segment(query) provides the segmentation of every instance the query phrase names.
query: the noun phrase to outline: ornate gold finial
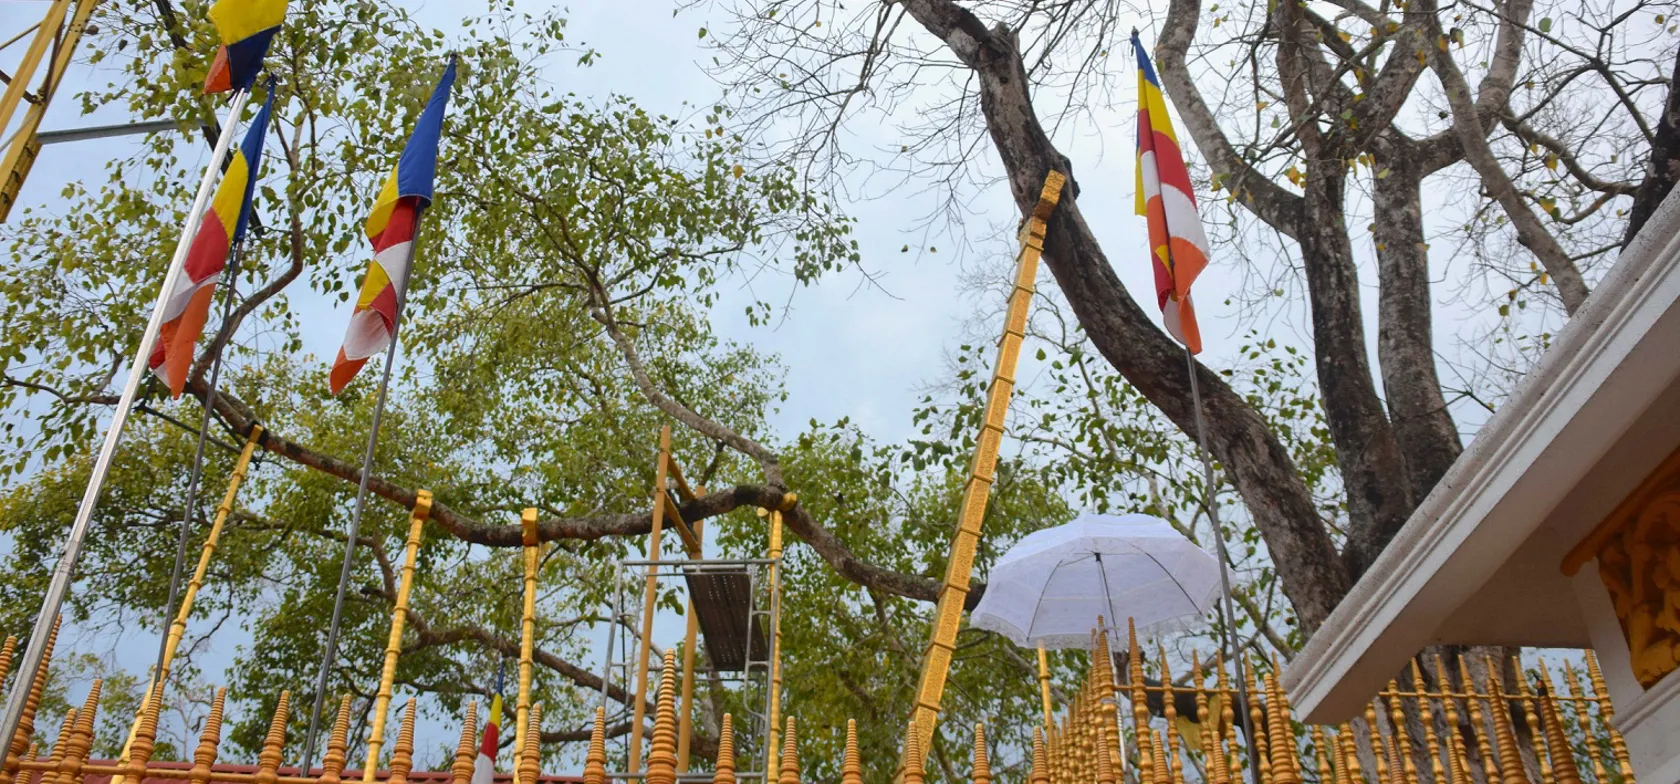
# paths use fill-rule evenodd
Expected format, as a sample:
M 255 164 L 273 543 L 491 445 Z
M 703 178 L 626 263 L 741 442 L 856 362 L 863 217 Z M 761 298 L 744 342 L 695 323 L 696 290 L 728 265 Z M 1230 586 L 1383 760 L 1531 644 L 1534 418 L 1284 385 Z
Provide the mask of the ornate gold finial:
M 923 759 L 924 755 L 920 744 L 916 724 L 912 719 L 907 728 L 908 736 L 905 746 L 906 752 L 902 777 L 902 784 L 924 784 Z
M 1063 784 L 1061 771 L 1062 765 L 1061 754 L 1058 743 L 1058 730 L 1053 726 L 1044 732 L 1044 739 L 1046 748 L 1045 775 L 1051 784 Z
M 538 703 L 531 707 L 528 716 L 525 740 L 521 746 L 522 756 L 518 763 L 520 780 L 526 784 L 536 784 L 540 776 L 541 734 L 542 704 Z
M 1221 737 L 1227 752 L 1223 762 L 1227 783 L 1239 778 L 1242 763 L 1235 734 L 1237 720 L 1234 706 L 1236 702 L 1227 677 L 1223 651 L 1216 654 L 1216 686 L 1221 699 L 1219 723 Z
M 1509 660 L 1517 685 L 1518 694 L 1524 711 L 1526 726 L 1529 730 L 1531 748 L 1537 761 L 1543 784 L 1554 784 L 1553 770 L 1547 755 L 1544 743 L 1544 730 L 1528 685 L 1527 677 L 1519 661 L 1514 657 Z
M 1543 688 L 1539 695 L 1540 707 L 1544 724 L 1546 744 L 1550 753 L 1553 771 L 1557 784 L 1581 784 L 1579 773 L 1573 758 L 1573 749 L 1565 733 L 1561 713 L 1558 708 L 1556 690 L 1543 659 L 1539 664 L 1541 684 Z
M 1169 780 L 1175 784 L 1182 781 L 1182 764 L 1179 754 L 1179 740 L 1177 732 L 1178 718 L 1175 693 L 1168 659 L 1162 646 L 1158 646 L 1158 655 L 1160 659 L 1163 702 L 1163 713 L 1166 725 L 1165 733 Z
M 664 654 L 657 699 L 655 724 L 646 768 L 646 784 L 674 784 L 676 776 L 676 747 L 675 686 L 678 679 L 674 649 L 667 649 Z
M 92 684 L 84 704 L 78 712 L 75 723 L 67 740 L 62 741 L 65 745 L 65 752 L 58 768 L 55 781 L 59 784 L 74 784 L 81 778 L 81 769 L 92 746 L 94 728 L 96 723 L 99 698 L 103 681 L 97 678 Z
M 1468 668 L 1467 657 L 1461 655 L 1458 660 L 1461 683 L 1465 694 L 1472 726 L 1472 734 L 1480 757 L 1483 763 L 1483 780 L 1492 784 L 1496 784 L 1502 780 L 1498 763 L 1495 758 L 1479 696 Z
M 1613 722 L 1615 712 L 1604 677 L 1595 653 L 1589 649 L 1584 653 L 1590 682 L 1599 707 L 1599 713 L 1605 726 L 1614 757 L 1624 784 L 1632 784 L 1635 780 L 1635 775 L 1631 765 L 1631 758 L 1623 736 Z
M 722 721 L 719 743 L 719 750 L 712 780 L 713 784 L 736 784 L 734 737 L 732 714 L 724 713 Z M 605 780 L 604 761 L 600 770 L 591 780 L 591 771 L 587 767 L 585 773 L 585 784 L 600 784 Z M 604 708 L 598 708 L 598 716 L 604 727 Z M 593 742 L 590 760 L 594 759 Z
M 1260 702 L 1261 694 L 1255 682 L 1255 671 L 1252 663 L 1245 654 L 1240 661 L 1243 674 L 1245 698 L 1250 716 L 1250 724 L 1254 731 L 1253 746 L 1258 763 L 1260 784 L 1273 784 L 1273 771 L 1266 717 Z
M 1289 726 L 1291 721 L 1276 679 L 1277 670 L 1274 663 L 1273 670 L 1264 677 L 1265 688 L 1268 702 L 1267 711 L 1269 715 L 1268 736 L 1271 747 L 1273 781 L 1277 784 L 1301 784 L 1301 779 L 1296 769 L 1295 749 L 1290 737 Z
M 863 784 L 861 757 L 857 736 L 855 720 L 848 719 L 843 763 L 841 784 Z
M 342 780 L 342 774 L 348 759 L 348 737 L 350 726 L 351 697 L 347 694 L 342 696 L 332 731 L 329 736 L 325 755 L 322 761 L 322 773 L 318 784 L 339 784 Z
M 1138 746 L 1140 766 L 1148 766 L 1152 770 L 1155 756 L 1151 747 L 1153 736 L 1149 729 L 1149 717 L 1144 679 L 1141 650 L 1138 643 L 1134 618 L 1128 617 L 1127 625 L 1128 665 L 1128 681 L 1134 724 L 1134 737 Z M 1143 779 L 1141 769 L 1138 778 Z
M 1440 782 L 1445 781 L 1445 772 L 1440 761 L 1440 746 L 1433 719 L 1433 710 L 1425 690 L 1425 686 L 1419 661 L 1415 658 L 1410 661 L 1413 690 L 1418 696 L 1415 701 L 1418 707 L 1419 717 L 1424 729 L 1424 739 L 1430 766 L 1431 781 Z
M 605 750 L 606 708 L 598 705 L 595 714 L 589 749 L 583 774 L 584 784 L 603 784 L 606 780 L 606 754 Z M 723 727 L 714 784 L 734 784 L 734 754 L 732 720 L 730 714 L 726 713 L 723 719 Z M 725 764 L 727 760 L 729 778 L 725 779 Z
M 16 635 L 9 635 L 0 646 L 0 681 L 3 681 L 10 669 L 16 647 L 17 639 Z
M 37 740 L 31 742 L 25 758 L 31 761 L 38 762 L 43 761 L 39 754 L 41 743 Z M 30 784 L 36 784 L 42 777 L 42 771 L 32 771 L 30 777 Z
M 1111 764 L 1117 778 L 1123 777 L 1124 759 L 1116 708 L 1118 692 L 1114 678 L 1112 653 L 1108 640 L 1108 627 L 1102 627 L 1098 636 L 1093 666 L 1096 677 L 1098 708 L 1101 731 L 1105 736 Z
M 780 773 L 777 784 L 800 784 L 800 771 L 797 748 L 795 717 L 789 716 L 786 721 L 782 753 L 780 757 Z
M 1380 729 L 1376 707 L 1376 698 L 1365 706 L 1365 720 L 1369 731 L 1370 747 L 1374 760 L 1374 784 L 1391 784 L 1390 780 L 1384 741 Z
M 1033 750 L 1029 778 L 1029 784 L 1050 784 L 1049 763 L 1049 757 L 1046 746 L 1046 734 L 1042 728 L 1035 727 L 1033 737 Z M 851 781 L 843 784 L 853 784 Z
M 1401 774 L 1404 784 L 1419 784 L 1418 773 L 1413 758 L 1413 747 L 1406 730 L 1406 718 L 1397 695 L 1399 691 L 1397 682 L 1391 679 L 1384 697 L 1388 704 L 1391 732 L 1391 740 L 1396 750 L 1396 767 Z
M 277 771 L 282 758 L 282 750 L 285 740 L 287 724 L 289 717 L 289 691 L 282 691 L 267 735 L 259 756 L 258 770 L 255 775 L 255 784 L 275 784 L 277 777 Z
M 161 681 L 147 691 L 146 700 L 130 748 L 130 755 L 125 768 L 125 777 L 130 781 L 140 783 L 145 776 L 146 765 L 150 760 L 155 747 L 159 717 L 162 706 L 161 698 L 165 683 Z
M 1097 784 L 1115 784 L 1116 780 L 1115 773 L 1111 760 L 1106 733 L 1098 732 L 1095 736 L 1095 760 L 1096 780 Z
M 411 697 L 407 702 L 399 729 L 399 733 L 389 766 L 389 777 L 386 784 L 406 784 L 413 765 L 415 707 L 415 699 Z
M 992 780 L 984 733 L 983 724 L 976 722 L 974 732 L 974 740 L 971 779 L 972 784 L 991 784 Z
M 1465 766 L 1466 753 L 1461 734 L 1457 729 L 1460 725 L 1457 704 L 1457 696 L 1452 693 L 1449 675 L 1439 654 L 1433 654 L 1433 661 L 1446 722 L 1447 732 L 1448 778 L 1450 784 L 1462 784 L 1468 776 Z
M 4 764 L 0 766 L 0 784 L 13 784 L 23 756 L 27 751 L 34 729 L 34 721 L 49 673 L 52 654 L 62 620 L 62 615 L 56 619 L 43 648 L 43 654 L 40 664 L 31 681 L 17 729 L 7 748 Z M 14 688 L 20 688 L 23 676 L 20 672 L 18 683 L 14 683 Z
M 198 745 L 194 753 L 194 763 L 187 777 L 192 784 L 207 784 L 212 774 L 212 767 L 217 759 L 225 706 L 226 688 L 218 688 L 212 701 L 212 705 L 204 723 Z
M 67 746 L 66 742 L 74 726 L 78 710 L 72 706 L 66 713 L 48 758 L 49 771 L 35 772 L 30 779 L 32 783 L 44 781 L 48 775 L 54 775 L 58 766 L 63 760 Z
M 451 769 L 451 784 L 469 784 L 475 766 L 476 756 L 475 742 L 477 738 L 477 716 L 476 701 L 470 701 L 467 707 L 463 728 Z
M 1339 726 L 1336 739 L 1339 749 L 1339 755 L 1343 762 L 1347 784 L 1365 784 L 1365 780 L 1359 757 L 1353 729 L 1345 722 Z
M 1154 757 L 1153 761 L 1154 775 L 1161 784 L 1182 784 L 1178 782 L 1174 782 L 1168 779 L 1170 767 L 1165 757 L 1166 744 L 1163 737 L 1155 731 L 1151 730 Z
M 1508 704 L 1495 662 L 1491 657 L 1486 657 L 1486 663 L 1488 683 L 1489 707 L 1493 720 L 1495 739 L 1504 784 L 1529 784 L 1512 728 Z
M 1596 732 L 1592 731 L 1591 721 L 1586 699 L 1576 672 L 1566 659 L 1564 665 L 1564 679 L 1569 691 L 1574 712 L 1578 725 L 1581 729 L 1587 756 L 1591 763 L 1595 782 L 1603 782 L 1607 780 L 1607 772 L 1601 760 L 1601 754 Z
M 1199 746 L 1206 766 L 1206 775 L 1211 784 L 1229 784 L 1217 719 L 1211 715 L 1203 671 L 1198 653 L 1192 650 L 1192 681 L 1194 685 Z
M 1326 737 L 1321 725 L 1312 725 L 1312 740 L 1319 781 L 1323 784 L 1334 784 L 1339 778 L 1333 765 L 1328 749 Z

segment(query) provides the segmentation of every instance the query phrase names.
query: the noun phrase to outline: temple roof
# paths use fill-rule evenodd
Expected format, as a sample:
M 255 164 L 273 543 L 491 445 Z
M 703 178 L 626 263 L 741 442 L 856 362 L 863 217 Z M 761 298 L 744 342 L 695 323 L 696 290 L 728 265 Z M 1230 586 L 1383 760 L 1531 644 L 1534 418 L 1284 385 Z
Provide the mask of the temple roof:
M 1668 198 L 1505 403 L 1477 435 L 1380 556 L 1286 668 L 1282 681 L 1306 721 L 1323 724 L 1350 719 L 1418 650 L 1433 644 L 1463 644 L 1588 647 L 1588 628 L 1571 583 L 1560 568 L 1567 554 L 1680 443 L 1680 194 Z M 1577 579 L 1597 579 L 1588 568 Z

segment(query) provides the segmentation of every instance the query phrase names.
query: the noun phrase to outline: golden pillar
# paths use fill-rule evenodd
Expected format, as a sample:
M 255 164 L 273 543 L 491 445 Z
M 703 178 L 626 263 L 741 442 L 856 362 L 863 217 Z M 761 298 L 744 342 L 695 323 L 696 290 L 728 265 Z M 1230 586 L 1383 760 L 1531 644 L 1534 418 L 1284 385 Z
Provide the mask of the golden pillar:
M 523 759 L 531 704 L 535 634 L 535 610 L 538 570 L 544 546 L 539 539 L 537 521 L 538 509 L 525 507 L 521 516 L 522 549 L 524 572 L 521 644 L 518 693 L 516 703 L 515 760 Z M 522 781 L 522 768 L 516 768 L 513 774 L 514 784 Z
M 928 645 L 924 651 L 912 715 L 920 753 L 930 750 L 940 705 L 972 575 L 972 570 L 1000 449 L 1009 402 L 1015 387 L 1015 374 L 1047 228 L 1046 223 L 1057 204 L 1064 179 L 1061 173 L 1049 171 L 1037 203 L 1020 231 L 1020 248 L 1014 285 L 1008 301 L 1007 314 L 972 460 L 968 469 L 946 571 L 940 590 Z
M 719 741 L 719 749 L 711 784 L 737 784 L 735 765 L 734 738 L 732 715 L 726 712 L 722 718 Z M 586 768 L 585 784 L 600 784 L 604 779 L 604 770 L 602 778 L 592 781 Z
M 383 746 L 387 716 L 389 711 L 396 668 L 401 650 L 401 639 L 406 620 L 415 569 L 424 523 L 428 519 L 433 499 L 431 492 L 422 489 L 417 492 L 416 502 L 412 510 L 390 629 L 367 742 L 367 754 L 362 777 L 363 784 L 372 784 L 379 762 L 379 755 Z
M 636 669 L 636 685 L 631 734 L 629 742 L 627 772 L 634 773 L 641 770 L 641 751 L 646 713 L 645 708 L 648 684 L 648 673 L 652 631 L 657 591 L 657 563 L 650 563 L 646 569 L 642 622 L 636 657 L 633 661 Z M 653 562 L 659 561 L 665 510 L 671 433 L 670 426 L 661 427 L 654 483 L 651 499 L 653 505 L 651 530 L 647 544 L 646 560 Z

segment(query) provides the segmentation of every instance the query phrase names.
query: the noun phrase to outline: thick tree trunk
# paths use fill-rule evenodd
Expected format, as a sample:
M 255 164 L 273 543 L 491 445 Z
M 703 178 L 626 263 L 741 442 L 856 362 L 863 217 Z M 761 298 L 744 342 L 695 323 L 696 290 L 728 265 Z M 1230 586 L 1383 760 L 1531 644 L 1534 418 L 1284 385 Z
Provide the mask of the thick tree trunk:
M 1305 631 L 1313 632 L 1345 593 L 1350 583 L 1325 527 L 1287 451 L 1252 408 L 1216 375 L 1197 365 L 1198 379 L 1207 409 L 1210 448 L 1226 468 L 1265 539 L 1288 596 Z M 1094 345 L 1123 376 L 1186 433 L 1196 433 L 1183 348 L 1158 328 L 1120 282 L 1080 213 L 1076 199 L 1066 195 L 1049 223 L 1045 260 Z M 1066 171 L 1065 158 L 1053 147 L 1034 112 L 1017 42 L 1007 27 L 988 29 L 970 12 L 950 0 L 904 0 L 903 5 L 922 26 L 937 36 L 975 72 L 989 132 L 1002 161 L 1016 201 L 1024 212 L 1035 204 L 1045 175 L 1051 168 Z
M 1391 421 L 1404 459 L 1414 500 L 1421 502 L 1461 453 L 1463 446 L 1441 391 L 1433 349 L 1428 255 L 1421 213 L 1421 175 L 1409 145 L 1396 154 L 1382 154 L 1375 159 L 1379 176 L 1373 183 L 1373 209 L 1382 219 L 1375 221 L 1374 238 L 1379 279 L 1379 311 L 1378 358 Z
M 1622 245 L 1625 249 L 1680 178 L 1680 53 L 1677 53 L 1673 74 L 1663 112 L 1659 119 L 1645 176 L 1635 195 Z

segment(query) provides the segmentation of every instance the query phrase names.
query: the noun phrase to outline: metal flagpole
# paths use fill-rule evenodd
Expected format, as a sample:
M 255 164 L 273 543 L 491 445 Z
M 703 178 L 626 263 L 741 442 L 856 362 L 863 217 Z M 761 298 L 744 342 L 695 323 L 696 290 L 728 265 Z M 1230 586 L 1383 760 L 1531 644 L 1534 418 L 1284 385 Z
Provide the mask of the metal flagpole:
M 1187 345 L 1185 351 L 1187 370 L 1189 374 L 1197 428 L 1198 452 L 1202 463 L 1206 496 L 1205 504 L 1213 527 L 1219 563 L 1222 594 L 1221 618 L 1224 633 L 1222 642 L 1225 649 L 1224 658 L 1232 662 L 1237 650 L 1234 626 L 1235 618 L 1226 546 L 1213 485 L 1213 469 L 1206 443 L 1205 415 L 1200 395 L 1196 361 Z M 1259 767 L 1251 718 L 1247 709 L 1250 697 L 1244 688 L 1244 705 L 1233 707 L 1240 716 L 1250 760 L 1250 773 L 1255 784 L 1259 784 Z
M 164 619 L 158 653 L 147 695 L 166 684 L 174 654 L 172 643 L 175 607 L 180 598 L 180 587 L 196 505 L 209 429 L 222 365 L 222 347 L 213 345 L 213 353 L 195 452 L 182 511 L 176 554 L 167 602 L 164 606 Z M 237 275 L 243 254 L 243 241 L 230 250 L 230 260 L 227 269 L 229 283 L 224 298 L 221 323 L 226 324 L 236 300 Z M 122 758 L 126 759 L 128 749 L 138 730 L 141 717 L 137 716 L 123 747 Z M 112 784 L 124 784 L 126 778 L 120 775 L 112 778 Z M 177 637 L 173 641 L 177 646 L 181 640 Z
M 363 515 L 377 440 L 398 344 L 400 325 L 404 313 L 408 284 L 412 276 L 413 264 L 420 238 L 422 211 L 415 218 L 414 231 L 399 290 L 390 343 L 387 349 L 361 470 L 358 493 L 351 521 L 346 532 L 346 542 L 329 630 L 318 673 L 315 697 L 305 741 L 304 752 L 299 768 L 306 776 L 312 763 L 316 736 L 324 703 L 330 665 L 335 656 L 341 621 L 342 608 L 354 559 L 360 524 Z
M 166 666 L 172 657 L 167 626 L 179 596 L 179 589 L 185 562 L 202 472 L 205 450 L 223 362 L 223 347 L 212 344 L 213 352 L 197 442 L 184 503 L 169 594 L 165 607 L 165 634 L 161 640 L 153 677 L 155 683 L 161 685 L 161 679 L 167 678 Z M 226 325 L 237 299 L 237 276 L 243 255 L 243 241 L 230 252 L 230 261 L 226 269 L 228 284 L 223 303 L 221 324 Z
M 40 611 L 37 616 L 19 671 L 33 673 L 39 668 L 45 643 L 64 601 L 91 524 L 91 518 L 99 498 L 141 381 L 145 375 L 151 350 L 161 329 L 165 304 L 182 270 L 187 251 L 201 221 L 204 209 L 231 142 L 234 127 L 250 95 L 249 90 L 239 90 L 230 100 L 228 116 L 201 181 L 135 356 L 127 381 L 107 430 L 63 551 L 52 576 Z M 13 688 L 8 695 L 3 720 L 0 724 L 0 738 L 10 739 L 16 734 L 30 689 Z

